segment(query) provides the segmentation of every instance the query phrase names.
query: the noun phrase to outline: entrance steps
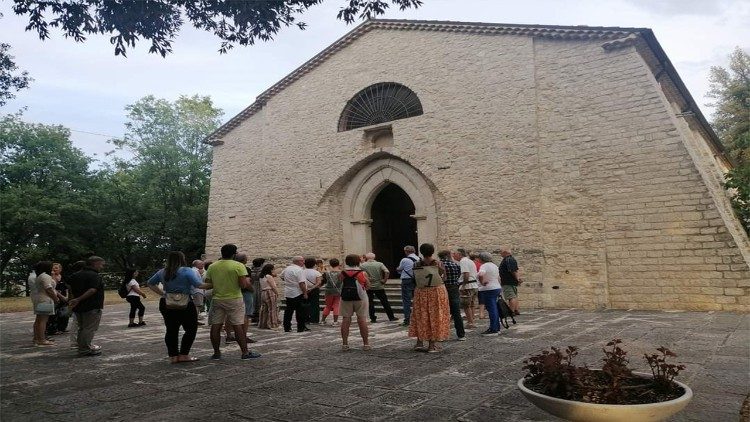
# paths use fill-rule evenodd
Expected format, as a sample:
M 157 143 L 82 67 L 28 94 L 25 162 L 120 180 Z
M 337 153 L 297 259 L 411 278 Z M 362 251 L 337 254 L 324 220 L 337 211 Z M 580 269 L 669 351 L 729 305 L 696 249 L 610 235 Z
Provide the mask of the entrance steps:
M 385 292 L 392 310 L 393 310 L 394 314 L 403 314 L 403 306 L 401 298 L 401 283 L 400 279 L 389 279 L 385 286 Z M 377 298 L 374 298 L 375 308 L 376 313 L 385 314 L 385 312 L 380 302 Z M 322 289 L 320 297 L 320 305 L 321 313 L 325 305 L 324 289 Z M 281 309 L 285 309 L 285 301 L 283 298 L 280 305 Z M 283 288 L 279 289 L 283 292 Z M 378 320 L 380 320 L 379 316 Z

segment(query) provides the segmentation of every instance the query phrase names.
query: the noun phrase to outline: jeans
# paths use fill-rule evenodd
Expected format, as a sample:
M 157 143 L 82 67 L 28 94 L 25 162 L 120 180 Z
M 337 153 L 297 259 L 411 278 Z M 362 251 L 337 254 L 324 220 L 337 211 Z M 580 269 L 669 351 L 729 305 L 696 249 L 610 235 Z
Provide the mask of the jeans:
M 293 298 L 286 297 L 286 304 L 283 317 L 283 326 L 285 331 L 291 331 L 291 324 L 292 314 L 295 314 L 297 326 L 297 331 L 300 332 L 305 331 L 305 323 L 304 296 L 300 295 Z
M 411 311 L 412 300 L 414 295 L 415 285 L 414 279 L 401 279 L 401 294 L 403 307 L 404 317 L 404 323 L 408 323 L 410 319 Z
M 130 303 L 129 319 L 132 320 L 136 317 L 136 310 L 140 319 L 143 317 L 145 310 L 145 306 L 141 302 L 140 296 L 132 296 L 130 295 L 126 297 L 126 301 Z
M 102 312 L 101 308 L 88 311 L 76 313 L 76 317 L 78 322 L 78 333 L 77 337 L 78 353 L 89 353 L 92 349 L 92 342 L 95 334 L 98 329 L 101 320 Z
M 375 314 L 374 298 L 377 297 L 379 300 L 387 315 L 389 320 L 394 320 L 395 318 L 387 297 L 386 293 L 384 289 L 376 289 L 374 290 L 367 290 L 367 292 L 369 303 L 369 316 L 371 321 L 375 322 L 377 318 Z
M 166 328 L 166 333 L 164 338 L 168 351 L 168 356 L 173 357 L 180 355 L 188 355 L 196 336 L 198 324 L 197 323 L 197 311 L 195 306 L 191 303 L 184 309 L 166 309 L 165 299 L 161 298 L 159 305 L 159 309 L 163 317 Z M 184 334 L 178 350 L 178 342 L 180 325 L 184 330 Z
M 463 322 L 461 314 L 460 301 L 460 293 L 458 285 L 446 285 L 449 301 L 450 312 L 453 320 L 457 336 L 461 338 L 465 336 L 465 331 Z
M 489 331 L 494 332 L 499 332 L 500 328 L 499 314 L 498 310 L 497 301 L 501 291 L 501 289 L 493 289 L 495 290 L 479 291 L 479 295 L 488 313 L 489 320 L 490 324 Z

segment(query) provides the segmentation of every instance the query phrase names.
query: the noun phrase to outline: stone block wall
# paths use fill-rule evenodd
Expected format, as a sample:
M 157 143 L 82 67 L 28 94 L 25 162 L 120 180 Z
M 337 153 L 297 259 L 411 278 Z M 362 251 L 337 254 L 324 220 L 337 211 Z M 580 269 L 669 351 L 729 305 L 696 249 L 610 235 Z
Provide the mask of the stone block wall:
M 363 166 L 375 154 L 388 154 L 410 164 L 431 184 L 438 212 L 438 247 L 458 246 L 495 251 L 502 245 L 511 245 L 527 276 L 520 292 L 525 306 L 549 307 L 750 310 L 750 269 L 736 235 L 727 230 L 725 214 L 716 208 L 724 205 L 699 171 L 667 100 L 634 46 L 606 52 L 599 41 L 554 41 L 527 37 L 417 31 L 372 30 L 272 97 L 262 110 L 223 137 L 224 144 L 215 148 L 206 252 L 214 257 L 222 243 L 234 242 L 252 256 L 267 256 L 281 262 L 298 253 L 332 257 L 356 251 L 343 251 L 343 194 L 353 166 Z M 362 88 L 378 82 L 398 82 L 412 89 L 422 101 L 424 115 L 392 122 L 393 146 L 377 151 L 360 130 L 337 132 L 337 123 L 345 103 Z

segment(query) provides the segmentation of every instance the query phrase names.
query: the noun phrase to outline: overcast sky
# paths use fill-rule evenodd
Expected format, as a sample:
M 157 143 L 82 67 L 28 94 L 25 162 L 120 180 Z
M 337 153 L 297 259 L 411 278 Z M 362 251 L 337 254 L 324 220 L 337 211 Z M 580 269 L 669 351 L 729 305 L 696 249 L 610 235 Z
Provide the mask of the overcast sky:
M 295 27 L 282 29 L 275 40 L 247 47 L 238 47 L 223 56 L 217 52 L 220 41 L 208 33 L 200 32 L 186 25 L 173 45 L 174 53 L 166 57 L 147 53 L 148 43 L 141 43 L 125 57 L 114 57 L 113 48 L 105 36 L 90 37 L 86 43 L 76 43 L 53 32 L 52 38 L 42 43 L 34 33 L 24 31 L 26 20 L 13 14 L 10 1 L 0 2 L 0 41 L 10 44 L 18 66 L 28 71 L 34 79 L 29 89 L 20 92 L 1 110 L 7 114 L 26 106 L 25 121 L 61 124 L 71 129 L 74 144 L 91 156 L 102 158 L 104 152 L 113 149 L 105 141 L 111 136 L 122 136 L 124 129 L 124 107 L 149 94 L 173 100 L 181 94 L 209 95 L 224 112 L 224 122 L 253 102 L 257 95 L 353 28 L 334 18 L 344 0 L 327 0 L 323 5 L 315 6 L 300 18 L 308 24 L 308 29 L 301 31 Z M 710 120 L 711 111 L 706 96 L 710 66 L 727 66 L 727 57 L 736 45 L 750 51 L 750 0 L 593 0 L 589 1 L 527 0 L 523 1 L 487 0 L 425 0 L 421 9 L 402 12 L 392 9 L 385 18 L 532 24 L 643 27 L 651 27 L 695 99 Z

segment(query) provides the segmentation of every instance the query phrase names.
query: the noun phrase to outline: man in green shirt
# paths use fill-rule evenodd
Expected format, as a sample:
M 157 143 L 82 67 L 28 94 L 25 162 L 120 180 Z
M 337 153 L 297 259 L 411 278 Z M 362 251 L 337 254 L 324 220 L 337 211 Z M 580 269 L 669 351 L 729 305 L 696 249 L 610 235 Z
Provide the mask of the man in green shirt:
M 384 287 L 389 277 L 389 272 L 386 266 L 381 262 L 375 260 L 376 255 L 371 252 L 366 254 L 367 261 L 361 264 L 359 267 L 367 273 L 370 281 L 370 287 L 367 291 L 369 302 L 369 315 L 372 323 L 377 323 L 374 306 L 374 298 L 377 297 L 380 301 L 390 321 L 397 321 L 398 319 L 394 315 L 389 303 Z
M 241 359 L 250 359 L 259 358 L 261 354 L 248 351 L 247 346 L 247 339 L 243 329 L 245 314 L 244 303 L 241 289 L 250 287 L 250 283 L 246 268 L 243 264 L 234 260 L 238 248 L 232 244 L 226 244 L 221 249 L 221 259 L 213 263 L 206 272 L 206 283 L 213 284 L 212 304 L 209 312 L 210 336 L 214 352 L 212 359 L 216 360 L 221 359 L 220 343 L 221 339 L 221 329 L 225 319 L 232 327 L 242 353 Z

